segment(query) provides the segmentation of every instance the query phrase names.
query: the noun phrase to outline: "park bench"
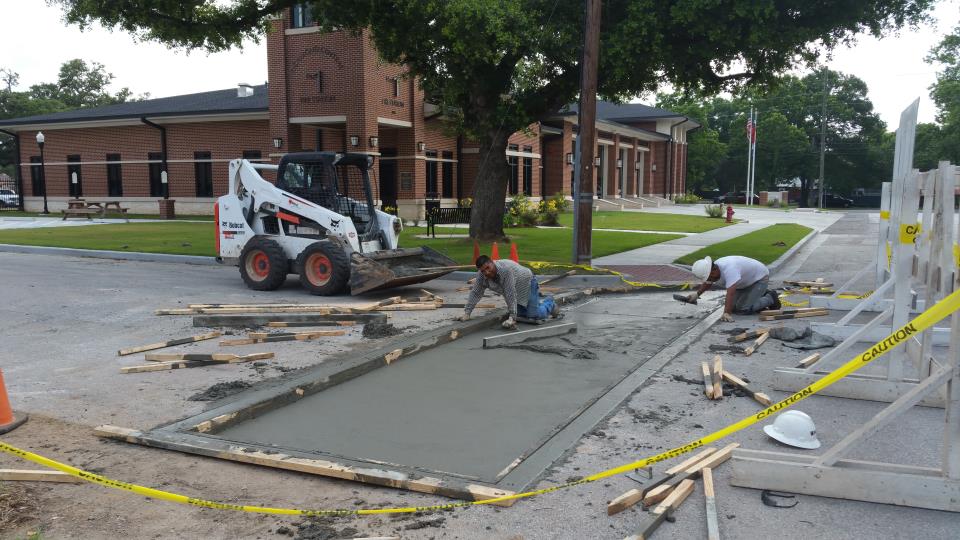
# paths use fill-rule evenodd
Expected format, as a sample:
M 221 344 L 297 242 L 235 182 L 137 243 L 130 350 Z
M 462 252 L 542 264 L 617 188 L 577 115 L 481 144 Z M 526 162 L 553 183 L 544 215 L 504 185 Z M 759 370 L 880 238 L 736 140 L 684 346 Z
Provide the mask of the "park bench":
M 471 215 L 471 208 L 465 208 L 457 207 L 455 208 L 432 208 L 427 217 L 427 233 L 430 234 L 435 238 L 435 226 L 438 224 L 457 224 L 470 223 Z
M 70 208 L 68 209 L 62 210 L 63 216 L 63 221 L 70 217 L 84 217 L 88 219 L 88 220 L 92 219 L 92 216 L 101 212 L 97 209 L 87 208 Z

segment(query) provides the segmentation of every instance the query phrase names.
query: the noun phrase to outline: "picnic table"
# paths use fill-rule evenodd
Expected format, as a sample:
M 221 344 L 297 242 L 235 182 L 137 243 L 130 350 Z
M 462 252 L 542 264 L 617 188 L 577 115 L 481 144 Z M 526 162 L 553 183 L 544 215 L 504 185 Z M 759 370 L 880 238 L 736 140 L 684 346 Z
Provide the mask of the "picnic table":
M 78 198 L 68 200 L 68 208 L 63 211 L 63 221 L 70 217 L 85 217 L 89 219 L 98 214 L 101 218 L 106 217 L 107 212 L 120 214 L 126 217 L 128 209 L 120 206 L 120 201 L 116 200 L 91 200 Z

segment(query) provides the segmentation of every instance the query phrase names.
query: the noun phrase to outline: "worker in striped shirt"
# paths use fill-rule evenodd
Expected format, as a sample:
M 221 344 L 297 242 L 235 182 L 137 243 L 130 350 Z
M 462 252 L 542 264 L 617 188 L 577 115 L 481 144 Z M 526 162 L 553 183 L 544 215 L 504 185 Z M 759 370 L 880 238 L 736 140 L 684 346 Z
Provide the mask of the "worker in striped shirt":
M 510 260 L 493 260 L 482 254 L 476 261 L 478 273 L 467 300 L 464 313 L 458 320 L 465 321 L 469 319 L 474 308 L 481 299 L 485 290 L 489 288 L 504 297 L 510 315 L 502 324 L 504 328 L 515 329 L 517 316 L 533 319 L 559 318 L 560 310 L 551 295 L 540 299 L 538 282 L 531 270 Z

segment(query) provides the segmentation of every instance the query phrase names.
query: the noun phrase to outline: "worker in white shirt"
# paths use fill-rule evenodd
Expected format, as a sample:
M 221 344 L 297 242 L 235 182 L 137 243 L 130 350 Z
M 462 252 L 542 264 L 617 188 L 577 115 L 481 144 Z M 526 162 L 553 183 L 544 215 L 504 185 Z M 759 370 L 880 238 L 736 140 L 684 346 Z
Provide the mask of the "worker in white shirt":
M 781 305 L 776 291 L 768 290 L 769 271 L 763 263 L 747 257 L 739 256 L 726 256 L 714 260 L 708 256 L 695 262 L 692 267 L 692 271 L 697 278 L 705 281 L 687 297 L 687 302 L 694 303 L 707 290 L 715 284 L 721 285 L 726 291 L 724 310 L 721 320 L 725 322 L 734 322 L 733 313 L 742 314 L 750 314 L 769 309 L 780 309 Z

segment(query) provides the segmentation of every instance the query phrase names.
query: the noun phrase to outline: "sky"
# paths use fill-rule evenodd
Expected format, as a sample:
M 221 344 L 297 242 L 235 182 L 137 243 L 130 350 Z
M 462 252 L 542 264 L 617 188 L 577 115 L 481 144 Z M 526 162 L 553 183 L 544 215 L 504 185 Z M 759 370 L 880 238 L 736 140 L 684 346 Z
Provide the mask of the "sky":
M 136 95 L 147 93 L 152 97 L 162 97 L 229 88 L 239 83 L 261 84 L 267 80 L 266 43 L 247 43 L 242 50 L 213 54 L 196 51 L 188 53 L 151 42 L 139 43 L 126 33 L 97 27 L 84 32 L 63 23 L 61 8 L 48 6 L 44 0 L 7 0 L 0 9 L 0 20 L 22 22 L 4 25 L 4 46 L 0 53 L 0 66 L 20 74 L 19 90 L 24 90 L 33 84 L 55 81 L 61 64 L 73 58 L 99 62 L 115 75 L 113 90 L 126 86 Z M 866 81 L 874 107 L 892 131 L 898 125 L 900 112 L 917 97 L 921 98 L 919 117 L 920 122 L 932 122 L 936 111 L 927 90 L 935 80 L 936 67 L 923 62 L 930 48 L 960 23 L 960 0 L 940 0 L 933 13 L 939 22 L 878 40 L 871 37 L 861 37 L 854 47 L 837 49 L 827 64 L 832 69 L 857 76 Z

